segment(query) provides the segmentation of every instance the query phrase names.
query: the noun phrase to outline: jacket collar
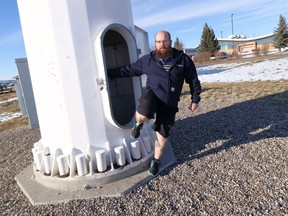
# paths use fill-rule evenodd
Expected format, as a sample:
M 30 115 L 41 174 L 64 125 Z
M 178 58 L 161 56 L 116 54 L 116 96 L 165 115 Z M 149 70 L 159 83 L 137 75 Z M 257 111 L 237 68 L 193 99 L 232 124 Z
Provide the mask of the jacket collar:
M 172 48 L 172 52 L 173 62 L 177 59 L 178 59 L 179 55 L 180 57 L 183 52 L 183 51 L 178 50 L 174 48 Z M 155 61 L 156 61 L 155 52 L 155 50 L 154 50 L 150 52 L 150 57 Z

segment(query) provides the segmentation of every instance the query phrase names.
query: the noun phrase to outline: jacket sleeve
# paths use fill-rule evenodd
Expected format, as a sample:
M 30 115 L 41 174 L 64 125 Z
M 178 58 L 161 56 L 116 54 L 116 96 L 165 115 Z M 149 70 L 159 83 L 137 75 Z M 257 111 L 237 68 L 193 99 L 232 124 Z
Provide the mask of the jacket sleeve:
M 119 67 L 108 69 L 107 72 L 109 77 L 126 77 L 137 76 L 141 76 L 143 74 L 142 71 L 142 63 L 140 59 L 135 62 L 130 64 Z
M 199 80 L 197 74 L 196 68 L 193 62 L 190 58 L 191 57 L 186 56 L 185 59 L 185 82 L 189 84 L 190 89 L 191 99 L 193 103 L 199 103 L 201 99 L 200 95 L 201 93 L 201 85 Z
M 113 78 L 116 77 L 122 77 L 121 70 L 120 71 L 121 67 L 115 67 L 117 68 L 113 68 L 107 69 L 108 78 L 109 77 Z
M 126 65 L 122 67 L 121 67 L 120 71 L 121 69 L 121 74 L 125 76 L 141 76 L 143 73 L 142 60 L 141 58 L 136 61 L 136 62 Z

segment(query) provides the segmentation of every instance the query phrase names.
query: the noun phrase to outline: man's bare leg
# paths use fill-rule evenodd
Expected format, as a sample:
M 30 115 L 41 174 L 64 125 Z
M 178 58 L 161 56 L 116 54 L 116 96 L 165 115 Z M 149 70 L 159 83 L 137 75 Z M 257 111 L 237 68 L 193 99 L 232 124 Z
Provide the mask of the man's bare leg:
M 167 143 L 167 138 L 163 137 L 160 133 L 156 132 L 157 140 L 159 141 L 155 141 L 155 148 L 154 157 L 156 160 L 160 160 L 160 159 L 163 154 L 165 147 Z
M 136 123 L 133 128 L 130 134 L 130 137 L 135 139 L 139 137 L 140 135 L 140 130 L 142 129 L 143 125 L 143 123 L 147 121 L 148 119 L 147 117 L 141 114 L 136 111 L 135 115 L 136 121 Z
M 155 142 L 155 146 L 154 157 L 152 161 L 151 162 L 149 172 L 148 170 L 149 175 L 154 176 L 156 176 L 158 174 L 159 170 L 160 159 L 164 152 L 165 147 L 167 143 L 167 138 L 163 137 L 160 133 L 156 132 L 157 140 Z
M 135 115 L 137 124 L 139 125 L 147 121 L 149 119 L 147 117 L 141 114 L 136 111 Z

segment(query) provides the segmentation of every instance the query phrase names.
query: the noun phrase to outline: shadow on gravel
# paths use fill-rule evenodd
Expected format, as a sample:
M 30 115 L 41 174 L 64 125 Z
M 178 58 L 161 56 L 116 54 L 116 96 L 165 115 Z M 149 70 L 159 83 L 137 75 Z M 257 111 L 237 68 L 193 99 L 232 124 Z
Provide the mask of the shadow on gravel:
M 223 150 L 229 149 L 234 146 L 239 146 L 251 142 L 267 138 L 278 137 L 288 137 L 288 91 L 257 99 L 247 101 L 217 110 L 180 120 L 176 121 L 172 131 L 171 132 L 170 140 L 174 150 L 175 155 L 177 159 L 177 163 L 182 163 L 185 161 L 203 157 L 211 154 L 215 154 Z M 223 145 L 208 148 L 205 152 L 206 145 L 217 141 L 218 140 L 224 140 Z

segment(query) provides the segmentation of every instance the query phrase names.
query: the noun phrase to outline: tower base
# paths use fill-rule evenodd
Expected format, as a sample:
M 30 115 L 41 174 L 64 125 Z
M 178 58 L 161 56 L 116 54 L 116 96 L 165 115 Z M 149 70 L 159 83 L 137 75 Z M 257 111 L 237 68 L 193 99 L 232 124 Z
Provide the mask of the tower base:
M 71 190 L 65 190 L 55 189 L 50 187 L 46 187 L 42 184 L 36 181 L 35 175 L 32 164 L 27 167 L 18 174 L 15 178 L 18 185 L 31 203 L 33 205 L 37 205 L 56 204 L 64 202 L 68 202 L 69 200 L 82 199 L 87 199 L 95 197 L 112 197 L 123 196 L 128 193 L 140 186 L 146 183 L 154 177 L 149 176 L 147 171 L 149 170 L 150 161 L 145 162 L 141 164 L 142 165 L 134 168 L 137 168 L 137 172 L 131 170 L 131 176 L 109 183 L 101 185 L 94 187 L 90 187 L 88 183 L 83 185 L 83 181 L 80 181 L 82 185 L 77 185 L 77 182 L 73 182 L 76 188 L 81 188 L 83 189 Z M 175 158 L 171 144 L 168 142 L 163 156 L 160 161 L 160 172 L 162 171 L 174 163 L 176 159 Z M 127 177 L 129 174 L 126 173 Z

